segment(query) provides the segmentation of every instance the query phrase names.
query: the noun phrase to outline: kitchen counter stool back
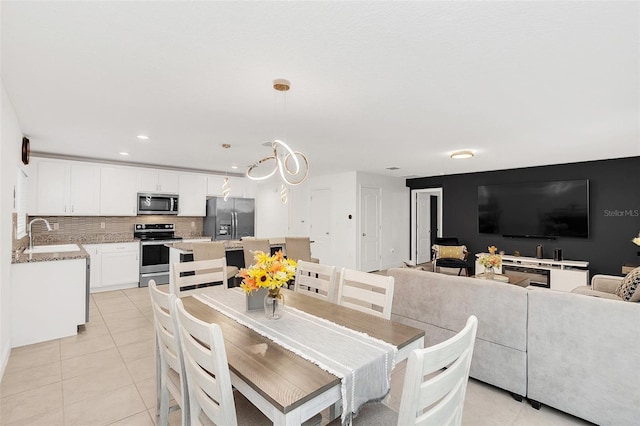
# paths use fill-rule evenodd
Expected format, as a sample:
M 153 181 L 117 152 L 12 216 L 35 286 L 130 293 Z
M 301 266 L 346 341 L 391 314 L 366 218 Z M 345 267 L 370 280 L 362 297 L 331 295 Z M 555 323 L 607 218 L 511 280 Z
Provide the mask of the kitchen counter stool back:
M 196 242 L 192 244 L 194 261 L 207 260 L 225 258 L 226 262 L 226 249 L 223 242 Z M 227 276 L 231 284 L 233 284 L 236 276 L 239 270 L 237 266 L 231 266 L 227 265 L 226 268 Z M 216 271 L 211 270 L 209 271 L 196 271 L 196 273 L 201 273 L 214 272 Z M 233 287 L 234 285 L 229 285 L 229 287 Z

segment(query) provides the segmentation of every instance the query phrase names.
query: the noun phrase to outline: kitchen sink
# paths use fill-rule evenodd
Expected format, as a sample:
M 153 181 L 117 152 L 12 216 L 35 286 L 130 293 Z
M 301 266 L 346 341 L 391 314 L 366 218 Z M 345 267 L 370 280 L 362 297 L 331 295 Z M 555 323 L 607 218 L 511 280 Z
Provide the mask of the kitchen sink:
M 80 247 L 76 244 L 63 244 L 59 245 L 46 245 L 34 246 L 30 249 L 25 249 L 23 254 L 32 254 L 53 253 L 68 252 L 81 251 Z

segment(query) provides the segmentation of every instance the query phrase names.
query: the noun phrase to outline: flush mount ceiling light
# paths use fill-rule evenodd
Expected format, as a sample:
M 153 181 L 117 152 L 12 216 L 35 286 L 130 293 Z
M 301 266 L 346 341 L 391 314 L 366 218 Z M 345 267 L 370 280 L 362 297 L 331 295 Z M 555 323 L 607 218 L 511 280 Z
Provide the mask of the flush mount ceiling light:
M 302 153 L 298 151 L 293 151 L 286 143 L 279 139 L 275 139 L 269 144 L 273 150 L 273 155 L 263 158 L 249 167 L 246 173 L 247 177 L 256 181 L 268 179 L 278 171 L 284 183 L 288 185 L 297 185 L 302 183 L 307 178 L 309 170 L 309 163 L 307 157 Z M 290 82 L 286 80 L 281 79 L 273 81 L 273 87 L 276 91 L 283 92 L 285 96 L 290 87 Z M 265 173 L 259 174 L 260 169 Z M 286 107 L 286 95 L 284 102 Z M 272 169 L 270 168 L 272 163 Z
M 469 150 L 465 150 L 461 151 L 458 151 L 454 152 L 449 156 L 453 159 L 459 159 L 470 158 L 474 156 L 473 152 Z

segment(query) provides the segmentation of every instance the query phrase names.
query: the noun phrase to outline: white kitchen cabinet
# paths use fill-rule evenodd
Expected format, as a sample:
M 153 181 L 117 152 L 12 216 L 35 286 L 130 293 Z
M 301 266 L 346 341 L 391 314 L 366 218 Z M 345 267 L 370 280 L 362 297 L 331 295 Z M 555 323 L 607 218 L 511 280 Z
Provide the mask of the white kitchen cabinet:
M 255 183 L 247 178 L 234 176 L 228 176 L 229 180 L 229 185 L 231 189 L 229 197 L 240 198 L 255 198 Z M 223 196 L 223 192 L 222 185 L 223 185 L 225 176 L 221 175 L 207 175 L 207 196 L 214 197 L 214 196 L 219 197 Z
M 190 173 L 182 173 L 179 177 L 179 216 L 206 216 L 206 211 L 207 181 L 207 176 L 202 174 Z
M 137 192 L 136 187 L 136 179 L 137 175 L 135 169 L 120 167 L 101 167 L 100 174 L 100 207 L 99 211 L 101 216 L 135 216 L 137 213 L 136 196 Z
M 73 162 L 49 160 L 42 160 L 37 162 L 36 203 L 34 214 L 41 215 L 79 216 L 98 215 L 99 211 L 100 170 L 96 165 Z
M 20 263 L 11 265 L 11 311 L 10 315 L 11 335 L 11 346 L 16 347 L 76 335 L 78 325 L 85 324 L 87 300 L 86 285 L 86 259 L 72 259 L 66 260 Z
M 178 194 L 179 186 L 179 174 L 174 172 L 150 169 L 137 169 L 137 192 L 141 192 Z
M 138 286 L 139 280 L 139 262 L 140 250 L 138 242 L 129 242 L 125 243 L 114 243 L 92 244 L 82 245 L 91 256 L 90 289 L 91 293 L 101 292 L 127 288 L 134 288 Z

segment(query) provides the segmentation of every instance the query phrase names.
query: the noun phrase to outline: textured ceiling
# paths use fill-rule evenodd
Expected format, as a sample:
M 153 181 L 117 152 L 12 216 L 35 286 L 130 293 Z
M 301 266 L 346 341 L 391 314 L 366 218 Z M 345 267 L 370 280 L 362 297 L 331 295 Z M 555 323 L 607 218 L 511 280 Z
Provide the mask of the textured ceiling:
M 120 150 L 131 153 L 124 161 L 227 172 L 231 163 L 239 164 L 241 171 L 270 152 L 261 144 L 278 137 L 309 156 L 313 176 L 356 170 L 392 176 L 428 176 L 640 155 L 640 30 L 639 2 L 592 1 L 588 2 L 254 2 L 1 2 L 1 76 L 25 134 L 30 138 L 33 151 L 121 161 Z M 293 84 L 285 99 L 270 87 L 274 78 L 288 78 Z M 475 158 L 451 161 L 450 152 L 463 149 L 474 150 Z M 146 143 L 135 138 L 140 132 L 151 136 Z M 221 147 L 224 142 L 233 145 L 226 153 Z

